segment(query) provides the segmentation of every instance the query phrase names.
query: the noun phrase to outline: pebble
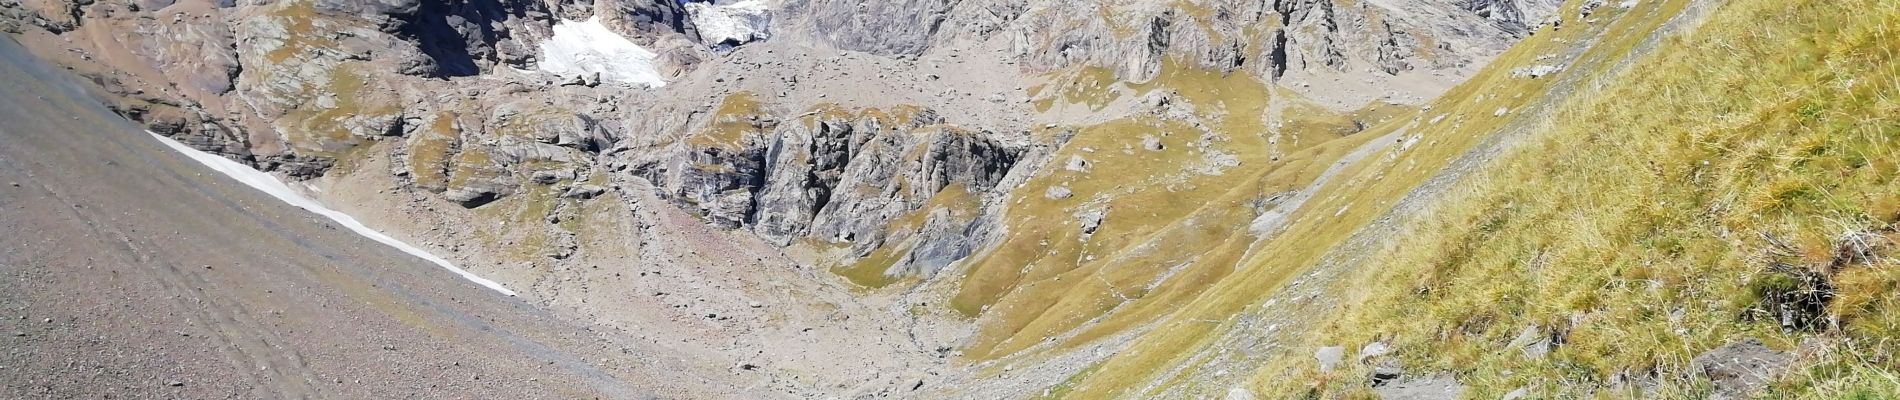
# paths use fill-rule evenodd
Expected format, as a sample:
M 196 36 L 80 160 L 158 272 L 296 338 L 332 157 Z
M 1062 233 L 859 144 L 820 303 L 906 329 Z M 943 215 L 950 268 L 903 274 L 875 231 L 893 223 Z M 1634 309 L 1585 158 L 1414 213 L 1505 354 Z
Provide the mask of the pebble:
M 16 182 L 9 182 L 9 186 L 14 187 L 20 187 L 21 185 L 20 183 Z
M 180 387 L 185 386 L 185 383 L 181 381 L 171 381 L 166 384 L 169 386 L 176 387 Z

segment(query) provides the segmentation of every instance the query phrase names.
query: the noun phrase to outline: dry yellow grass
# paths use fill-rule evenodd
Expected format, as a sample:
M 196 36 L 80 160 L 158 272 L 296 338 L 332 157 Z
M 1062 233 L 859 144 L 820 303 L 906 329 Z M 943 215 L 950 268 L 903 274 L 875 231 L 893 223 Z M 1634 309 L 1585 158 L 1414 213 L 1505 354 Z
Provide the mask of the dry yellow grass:
M 743 146 L 746 140 L 754 140 L 764 134 L 757 123 L 757 119 L 766 116 L 761 103 L 757 100 L 756 95 L 750 92 L 737 92 L 729 95 L 723 99 L 720 105 L 714 112 L 707 126 L 687 138 L 688 143 L 697 147 L 710 147 L 735 148 Z
M 1490 399 L 1519 388 L 1532 388 L 1535 397 L 1707 397 L 1710 386 L 1688 367 L 1694 355 L 1740 337 L 1764 338 L 1772 347 L 1791 350 L 1809 342 L 1792 374 L 1763 395 L 1773 398 L 1896 398 L 1893 364 L 1900 329 L 1900 265 L 1889 247 L 1871 259 L 1839 263 L 1838 249 L 1849 232 L 1870 233 L 1873 242 L 1892 241 L 1900 214 L 1900 169 L 1893 160 L 1900 150 L 1900 66 L 1893 57 L 1900 48 L 1900 4 L 1873 0 L 1740 0 L 1726 4 L 1691 34 L 1670 40 L 1611 85 L 1566 102 L 1549 130 L 1435 207 L 1435 213 L 1408 227 L 1403 240 L 1370 258 L 1343 315 L 1311 336 L 1309 345 L 1344 345 L 1348 350 L 1376 340 L 1392 343 L 1409 371 L 1449 371 L 1470 387 L 1467 396 Z M 1785 282 L 1767 268 L 1772 261 L 1826 271 L 1839 292 L 1826 313 L 1838 326 L 1786 331 L 1761 314 L 1762 294 Z M 1298 351 L 1259 373 L 1253 385 L 1271 394 L 1314 390 L 1327 397 L 1364 395 L 1366 365 L 1320 374 Z M 1545 358 L 1526 358 L 1508 344 L 1526 326 L 1559 333 L 1563 344 Z M 1654 384 L 1654 393 L 1615 383 L 1619 378 Z
M 1256 238 L 1247 232 L 1264 199 L 1308 186 L 1336 160 L 1391 128 L 1343 136 L 1360 126 L 1350 116 L 1328 111 L 1287 93 L 1274 93 L 1270 85 L 1252 76 L 1193 69 L 1170 61 L 1153 81 L 1122 86 L 1129 95 L 1168 91 L 1205 118 L 1200 125 L 1142 115 L 1079 128 L 1050 164 L 1007 200 L 1009 226 L 1003 242 L 969 260 L 965 279 L 950 305 L 965 316 L 979 317 L 979 336 L 963 350 L 968 358 L 985 359 L 1009 356 L 1050 342 L 1061 349 L 1136 328 L 1176 310 L 1229 273 Z M 1098 84 L 1100 71 L 1055 74 L 1055 85 L 1069 91 L 1053 98 L 1078 104 L 1104 100 L 1109 86 Z M 1288 119 L 1314 123 L 1285 125 L 1276 144 L 1263 117 L 1275 96 L 1289 108 Z M 1103 209 L 1106 217 L 1098 230 L 1085 241 L 1077 214 Z M 1074 197 L 1050 200 L 1043 195 L 1052 187 L 1067 188 Z M 1086 172 L 1065 169 L 1071 156 L 1089 161 Z M 1226 157 L 1238 162 L 1208 171 L 1214 160 Z M 1147 150 L 1143 139 L 1158 141 L 1162 150 Z
M 1147 397 L 1142 388 L 1197 384 L 1162 375 L 1168 371 L 1201 369 L 1190 356 L 1205 350 L 1222 332 L 1235 328 L 1232 318 L 1258 304 L 1394 206 L 1399 199 L 1506 126 L 1519 121 L 1521 112 L 1494 117 L 1497 108 L 1520 110 L 1552 95 L 1554 79 L 1527 79 L 1510 76 L 1510 70 L 1537 62 L 1539 57 L 1582 49 L 1571 73 L 1599 73 L 1624 60 L 1643 38 L 1681 10 L 1685 1 L 1647 1 L 1627 13 L 1599 11 L 1594 24 L 1570 23 L 1561 31 L 1544 30 L 1501 56 L 1492 67 L 1451 91 L 1427 109 L 1349 137 L 1374 137 L 1399 129 L 1418 140 L 1402 150 L 1389 149 L 1346 168 L 1294 216 L 1283 232 L 1270 240 L 1242 245 L 1249 255 L 1233 264 L 1234 271 L 1197 287 L 1191 301 L 1147 318 L 1155 329 L 1137 339 L 1129 348 L 1108 359 L 1102 368 L 1070 385 L 1072 398 Z M 1275 364 L 1262 367 L 1262 381 L 1275 381 Z M 1227 388 L 1201 388 L 1200 393 L 1222 393 Z M 1574 2 L 1562 12 L 1576 16 Z
M 418 186 L 434 192 L 440 192 L 446 189 L 452 165 L 450 161 L 459 147 L 460 135 L 456 113 L 443 111 L 434 113 L 427 129 L 418 129 L 407 150 L 405 162 L 413 180 Z

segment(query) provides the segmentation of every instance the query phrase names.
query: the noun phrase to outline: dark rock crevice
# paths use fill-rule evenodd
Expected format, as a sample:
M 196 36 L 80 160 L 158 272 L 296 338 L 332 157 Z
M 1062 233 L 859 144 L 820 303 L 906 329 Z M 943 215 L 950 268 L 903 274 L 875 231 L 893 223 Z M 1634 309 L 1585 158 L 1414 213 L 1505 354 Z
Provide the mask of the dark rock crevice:
M 513 37 L 503 21 L 531 15 L 541 16 L 537 22 L 551 24 L 547 10 L 538 3 L 521 1 L 475 0 L 421 0 L 413 12 L 393 15 L 394 31 L 401 38 L 415 42 L 420 49 L 434 64 L 425 75 L 435 77 L 473 76 L 490 69 L 497 63 L 505 62 L 519 66 L 526 64 L 525 52 L 509 52 L 517 55 L 505 59 L 497 47 Z

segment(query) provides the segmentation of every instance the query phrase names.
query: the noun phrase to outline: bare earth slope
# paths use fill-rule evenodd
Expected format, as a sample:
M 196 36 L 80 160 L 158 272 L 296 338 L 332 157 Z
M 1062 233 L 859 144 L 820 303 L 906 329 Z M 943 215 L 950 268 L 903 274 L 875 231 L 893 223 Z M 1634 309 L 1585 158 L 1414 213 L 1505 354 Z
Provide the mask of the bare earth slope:
M 604 354 L 632 352 L 535 307 L 467 282 L 431 264 L 333 226 L 329 221 L 258 193 L 169 150 L 68 83 L 64 75 L 33 58 L 10 40 L 0 41 L 0 133 L 0 228 L 0 328 L 0 398 L 71 398 L 125 395 L 155 398 L 515 398 L 631 398 L 709 390 L 676 386 L 692 380 L 632 374 L 662 374 L 675 369 L 650 364 L 666 358 Z

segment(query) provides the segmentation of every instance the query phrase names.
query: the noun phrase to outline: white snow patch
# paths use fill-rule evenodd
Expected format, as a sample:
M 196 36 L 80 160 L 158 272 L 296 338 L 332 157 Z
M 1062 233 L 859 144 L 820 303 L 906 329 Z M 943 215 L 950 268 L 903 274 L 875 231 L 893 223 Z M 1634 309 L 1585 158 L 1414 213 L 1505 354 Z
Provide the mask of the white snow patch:
M 566 77 L 598 74 L 603 81 L 645 85 L 654 88 L 662 87 L 666 84 L 653 63 L 658 54 L 648 50 L 613 32 L 600 22 L 600 18 L 596 15 L 583 22 L 563 20 L 553 27 L 553 37 L 541 43 L 540 70 Z
M 703 43 L 708 45 L 739 44 L 768 38 L 770 22 L 769 8 L 764 0 L 743 0 L 737 1 L 721 0 L 710 4 L 697 2 L 687 3 L 685 7 Z
M 470 281 L 509 296 L 516 296 L 516 293 L 494 282 L 461 269 L 444 259 L 368 227 L 346 214 L 326 207 L 315 201 L 301 195 L 273 176 L 220 156 L 200 151 L 158 134 L 147 132 L 167 146 L 212 169 L 289 204 L 328 218 L 356 233 L 436 264 Z

